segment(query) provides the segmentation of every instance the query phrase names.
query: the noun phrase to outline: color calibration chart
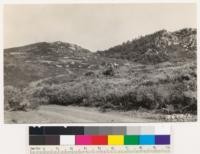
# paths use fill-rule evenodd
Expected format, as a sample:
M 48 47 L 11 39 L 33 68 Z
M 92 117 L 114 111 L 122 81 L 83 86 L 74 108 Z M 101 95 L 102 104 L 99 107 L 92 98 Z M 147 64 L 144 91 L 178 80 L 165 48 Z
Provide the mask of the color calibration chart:
M 72 126 L 66 127 L 58 126 L 47 126 L 45 127 L 29 127 L 29 154 L 81 154 L 85 153 L 90 154 L 117 154 L 150 153 L 170 153 L 171 143 L 171 131 L 170 126 L 130 126 L 126 127 L 118 126 L 83 126 L 85 127 L 77 126 Z

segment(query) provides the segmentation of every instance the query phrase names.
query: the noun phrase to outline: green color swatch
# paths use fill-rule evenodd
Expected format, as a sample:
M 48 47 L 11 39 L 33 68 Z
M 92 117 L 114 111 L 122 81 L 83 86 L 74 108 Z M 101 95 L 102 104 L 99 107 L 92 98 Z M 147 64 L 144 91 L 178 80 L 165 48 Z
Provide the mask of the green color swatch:
M 127 145 L 139 145 L 139 136 L 137 135 L 125 135 L 124 138 L 124 144 Z

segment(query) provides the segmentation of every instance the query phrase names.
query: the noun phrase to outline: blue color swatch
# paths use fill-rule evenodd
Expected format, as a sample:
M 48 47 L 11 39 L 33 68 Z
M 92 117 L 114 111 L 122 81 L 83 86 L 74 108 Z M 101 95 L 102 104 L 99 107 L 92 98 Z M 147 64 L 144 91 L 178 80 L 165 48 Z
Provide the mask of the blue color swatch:
M 155 135 L 140 135 L 139 138 L 139 144 L 142 145 L 154 145 L 155 143 Z

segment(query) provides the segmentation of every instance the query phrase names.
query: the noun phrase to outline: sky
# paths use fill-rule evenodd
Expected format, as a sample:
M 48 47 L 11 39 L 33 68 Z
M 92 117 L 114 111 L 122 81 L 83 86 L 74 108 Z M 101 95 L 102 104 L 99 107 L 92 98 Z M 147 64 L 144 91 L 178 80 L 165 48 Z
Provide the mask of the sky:
M 169 31 L 175 31 L 187 27 L 196 28 L 196 5 L 191 3 L 178 3 L 180 4 L 172 3 L 168 3 L 156 4 L 151 3 L 147 4 L 61 4 L 49 4 L 5 5 L 4 8 L 4 48 L 7 48 L 25 45 L 38 42 L 49 42 L 60 41 L 72 43 L 79 45 L 92 51 L 103 50 L 143 35 L 149 34 L 162 29 L 165 29 Z

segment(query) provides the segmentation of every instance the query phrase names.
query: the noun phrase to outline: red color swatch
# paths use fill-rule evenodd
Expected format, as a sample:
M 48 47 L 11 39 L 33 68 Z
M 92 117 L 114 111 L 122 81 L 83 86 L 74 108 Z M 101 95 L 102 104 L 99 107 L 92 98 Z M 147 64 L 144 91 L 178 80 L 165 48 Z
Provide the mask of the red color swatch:
M 95 135 L 97 136 L 92 136 L 92 145 L 107 145 L 108 143 L 108 137 L 105 135 Z

